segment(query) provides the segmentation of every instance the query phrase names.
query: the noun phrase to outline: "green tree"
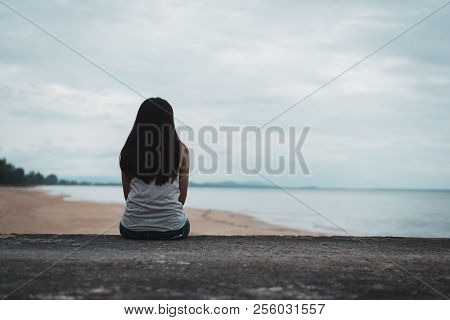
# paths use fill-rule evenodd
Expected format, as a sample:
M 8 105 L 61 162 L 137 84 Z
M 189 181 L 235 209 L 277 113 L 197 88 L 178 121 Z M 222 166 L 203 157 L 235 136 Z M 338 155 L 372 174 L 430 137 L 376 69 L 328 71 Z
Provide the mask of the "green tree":
M 45 179 L 44 183 L 47 185 L 56 185 L 58 183 L 58 179 L 56 175 L 52 174 L 48 175 Z
M 23 168 L 17 168 L 13 165 L 9 163 L 4 158 L 0 160 L 0 185 L 38 185 L 47 184 L 51 185 L 58 184 L 58 179 L 56 175 L 52 174 L 45 177 L 39 172 L 32 171 L 26 174 Z

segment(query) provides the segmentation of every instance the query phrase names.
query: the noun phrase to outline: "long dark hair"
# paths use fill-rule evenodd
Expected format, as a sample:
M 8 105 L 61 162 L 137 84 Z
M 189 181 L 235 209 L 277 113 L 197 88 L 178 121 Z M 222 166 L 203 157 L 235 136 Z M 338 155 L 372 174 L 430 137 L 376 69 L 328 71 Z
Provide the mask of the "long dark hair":
M 170 104 L 166 100 L 159 98 L 149 98 L 142 103 L 137 114 L 135 122 L 131 131 L 120 153 L 120 169 L 130 177 L 136 177 L 147 183 L 154 181 L 158 185 L 162 185 L 170 181 L 173 182 L 178 175 L 180 166 L 181 156 L 181 142 L 176 131 L 174 121 L 173 110 Z

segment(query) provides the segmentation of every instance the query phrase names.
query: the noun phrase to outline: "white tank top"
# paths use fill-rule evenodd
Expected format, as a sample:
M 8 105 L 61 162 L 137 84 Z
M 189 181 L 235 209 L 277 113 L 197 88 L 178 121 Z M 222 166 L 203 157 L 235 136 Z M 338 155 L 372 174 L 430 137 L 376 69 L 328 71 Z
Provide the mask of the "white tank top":
M 183 206 L 178 199 L 180 194 L 179 187 L 179 180 L 178 176 L 173 182 L 169 182 L 159 186 L 152 182 L 148 184 L 138 178 L 132 178 L 130 185 L 130 190 L 126 204 L 125 210 L 121 220 L 121 224 L 128 229 L 136 231 L 170 231 L 177 230 L 183 227 L 186 222 L 186 217 L 183 210 Z

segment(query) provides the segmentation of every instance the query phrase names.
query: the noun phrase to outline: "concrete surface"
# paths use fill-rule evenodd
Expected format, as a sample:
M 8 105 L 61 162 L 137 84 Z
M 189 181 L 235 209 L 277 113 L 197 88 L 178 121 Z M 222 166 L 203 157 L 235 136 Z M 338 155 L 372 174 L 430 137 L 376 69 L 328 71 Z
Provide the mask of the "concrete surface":
M 0 239 L 0 296 L 12 299 L 234 299 L 441 299 L 450 295 L 450 239 L 311 237 L 278 237 L 274 236 L 234 237 L 199 236 L 180 241 L 135 241 L 122 239 L 118 236 L 60 235 L 2 235 Z M 28 281 L 47 268 L 48 270 L 29 283 Z

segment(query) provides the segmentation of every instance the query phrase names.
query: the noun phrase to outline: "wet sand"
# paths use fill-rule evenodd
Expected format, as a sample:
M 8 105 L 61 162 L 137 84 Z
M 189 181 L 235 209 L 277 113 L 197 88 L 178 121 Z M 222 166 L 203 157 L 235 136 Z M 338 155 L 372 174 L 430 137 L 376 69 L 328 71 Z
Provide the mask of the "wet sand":
M 46 194 L 48 193 L 34 188 L 0 187 L 0 234 L 97 234 L 118 235 L 118 223 L 123 212 L 123 205 L 111 203 L 112 204 L 74 201 L 66 201 L 63 196 Z M 186 213 L 191 223 L 191 235 L 222 235 L 226 236 L 253 235 L 276 235 L 317 236 L 317 233 L 271 225 L 244 214 L 213 210 L 186 208 Z

